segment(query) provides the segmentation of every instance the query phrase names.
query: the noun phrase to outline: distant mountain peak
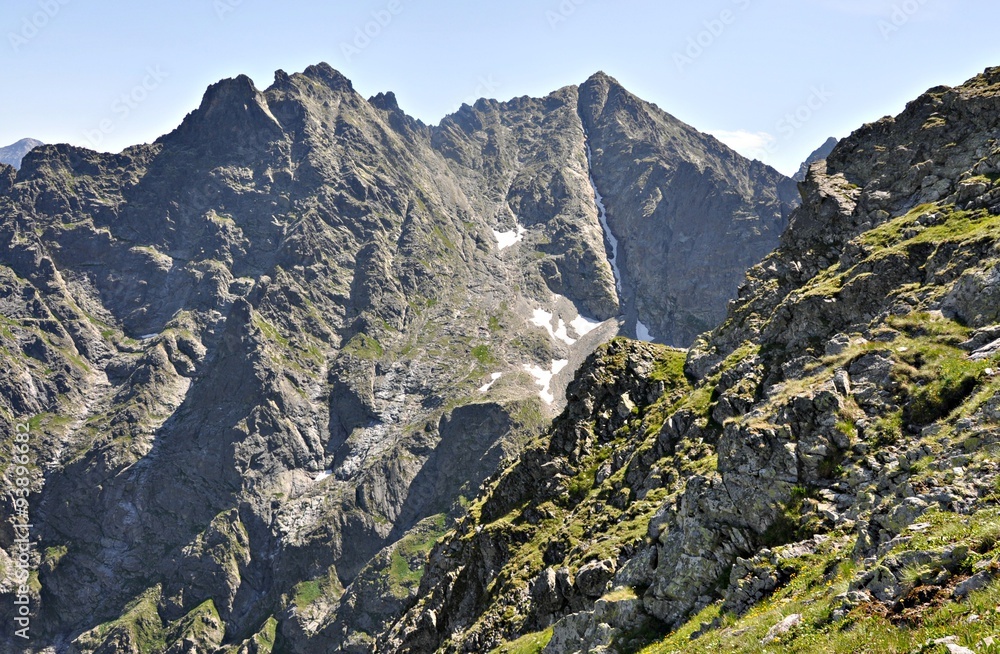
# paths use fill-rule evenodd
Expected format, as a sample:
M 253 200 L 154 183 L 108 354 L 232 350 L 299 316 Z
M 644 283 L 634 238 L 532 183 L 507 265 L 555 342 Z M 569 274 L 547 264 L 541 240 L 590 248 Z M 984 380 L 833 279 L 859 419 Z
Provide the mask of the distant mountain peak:
M 209 86 L 198 109 L 190 113 L 175 131 L 159 139 L 161 143 L 175 138 L 188 139 L 202 147 L 226 149 L 232 138 L 239 142 L 247 142 L 280 134 L 281 126 L 268 107 L 266 98 L 249 77 L 241 74 L 233 78 L 227 78 Z
M 201 109 L 208 109 L 216 102 L 231 98 L 239 100 L 250 100 L 259 92 L 254 83 L 248 76 L 241 74 L 234 78 L 227 78 L 209 86 L 202 99 Z
M 618 80 L 603 71 L 598 71 L 590 76 L 584 84 L 596 84 L 622 86 L 621 85 Z
M 26 154 L 36 147 L 43 145 L 43 142 L 30 138 L 24 138 L 8 146 L 0 148 L 0 164 L 5 164 L 13 167 L 19 169 L 23 158 Z
M 840 141 L 834 137 L 830 137 L 803 162 L 798 171 L 792 178 L 799 182 L 805 181 L 810 167 L 817 162 L 826 159 Z
M 307 67 L 302 74 L 307 77 L 323 82 L 333 90 L 350 91 L 355 91 L 352 82 L 344 75 L 325 62 Z

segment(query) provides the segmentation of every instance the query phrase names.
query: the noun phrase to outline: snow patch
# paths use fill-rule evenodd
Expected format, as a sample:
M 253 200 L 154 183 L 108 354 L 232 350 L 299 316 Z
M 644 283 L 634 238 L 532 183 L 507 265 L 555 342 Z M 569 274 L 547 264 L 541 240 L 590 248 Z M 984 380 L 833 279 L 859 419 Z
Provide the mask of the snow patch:
M 527 230 L 519 224 L 517 224 L 515 230 L 507 232 L 500 232 L 496 230 L 492 230 L 497 241 L 498 247 L 501 251 L 517 243 L 522 241 Z
M 491 381 L 479 389 L 480 392 L 484 394 L 489 392 L 493 385 L 502 377 L 502 373 L 493 373 L 491 377 Z
M 140 340 L 150 340 L 159 336 L 159 334 L 149 334 L 140 336 Z
M 569 345 L 575 344 L 576 340 L 570 337 L 569 338 L 567 326 L 563 320 L 559 319 L 557 328 L 554 332 L 554 337 L 565 342 Z
M 534 310 L 531 323 L 539 327 L 545 328 L 552 334 L 551 322 L 554 314 L 548 312 L 541 308 L 539 308 Z
M 524 365 L 525 370 L 535 378 L 536 382 L 541 388 L 539 396 L 545 403 L 550 405 L 555 402 L 555 398 L 551 391 L 551 383 L 554 376 L 558 374 L 569 365 L 569 360 L 560 360 L 552 362 L 551 370 L 546 370 L 538 366 Z
M 554 330 L 552 325 L 554 314 L 540 308 L 534 310 L 531 321 L 534 325 L 546 329 L 553 340 L 560 340 L 571 346 L 576 343 L 576 339 L 569 337 L 566 323 L 562 318 L 558 319 L 558 324 Z
M 590 179 L 590 183 L 593 189 L 595 197 L 595 202 L 599 212 L 599 220 L 604 232 L 606 238 L 611 247 L 609 261 L 613 271 L 615 279 L 617 291 L 620 297 L 622 291 L 622 275 L 617 263 L 618 257 L 618 240 L 613 234 L 608 223 L 606 212 L 606 208 L 603 202 L 603 197 L 598 190 L 591 172 Z M 587 153 L 588 167 L 592 167 L 592 153 L 589 145 L 587 145 Z
M 332 470 L 326 470 L 316 475 L 314 479 L 315 482 L 319 482 L 332 476 L 333 473 Z
M 579 338 L 581 338 L 587 335 L 599 327 L 602 323 L 585 317 L 581 314 L 570 323 Z
M 649 342 L 653 342 L 655 339 L 651 334 L 647 326 L 642 323 L 641 321 L 637 321 L 636 330 L 637 337 L 640 341 Z

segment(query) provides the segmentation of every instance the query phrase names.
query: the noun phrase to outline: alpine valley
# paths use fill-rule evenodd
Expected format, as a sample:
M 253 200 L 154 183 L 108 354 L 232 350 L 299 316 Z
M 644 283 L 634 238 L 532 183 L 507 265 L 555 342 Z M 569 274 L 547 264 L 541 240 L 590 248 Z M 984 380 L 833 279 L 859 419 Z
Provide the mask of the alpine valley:
M 260 90 L 245 76 L 216 83 L 176 130 L 150 144 L 107 155 L 64 145 L 35 146 L 16 168 L 0 167 L 0 471 L 30 488 L 28 505 L 1 499 L 0 576 L 28 579 L 0 597 L 0 647 L 13 652 L 123 654 L 387 652 L 884 651 L 991 651 L 1000 628 L 1000 396 L 1000 69 L 990 69 L 959 88 L 934 87 L 895 117 L 864 126 L 811 165 L 800 185 L 634 96 L 603 73 L 539 99 L 481 100 L 429 127 L 403 113 L 391 92 L 365 100 L 340 73 L 321 63 Z M 18 639 L 15 602 L 23 595 L 31 608 L 31 640 Z M 21 561 L 15 515 L 33 525 L 29 566 Z

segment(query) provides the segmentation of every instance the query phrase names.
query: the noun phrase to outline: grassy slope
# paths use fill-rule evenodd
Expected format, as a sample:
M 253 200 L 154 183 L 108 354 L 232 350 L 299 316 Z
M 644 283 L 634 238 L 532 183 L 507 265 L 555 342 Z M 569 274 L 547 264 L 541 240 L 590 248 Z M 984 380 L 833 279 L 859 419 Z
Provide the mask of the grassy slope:
M 1000 431 L 994 421 L 980 419 L 970 431 L 967 420 L 1000 391 L 999 358 L 974 362 L 957 345 L 969 337 L 971 330 L 937 313 L 922 310 L 938 301 L 947 289 L 932 283 L 910 285 L 893 291 L 894 298 L 912 298 L 914 311 L 907 315 L 886 315 L 858 328 L 882 335 L 881 340 L 857 343 L 808 367 L 805 376 L 776 388 L 764 403 L 775 408 L 792 396 L 809 393 L 859 357 L 874 350 L 891 358 L 899 411 L 868 422 L 865 456 L 850 452 L 829 471 L 836 478 L 847 479 L 866 456 L 885 452 L 930 452 L 907 464 L 907 481 L 915 492 L 964 486 L 978 491 L 978 498 L 964 515 L 934 507 L 875 561 L 858 559 L 853 553 L 857 535 L 852 521 L 833 529 L 824 529 L 802 514 L 802 503 L 788 507 L 789 530 L 777 535 L 773 547 L 822 531 L 825 539 L 816 552 L 784 562 L 792 570 L 790 580 L 743 616 L 723 613 L 721 599 L 690 619 L 681 629 L 642 650 L 647 654 L 671 652 L 947 652 L 945 645 L 933 641 L 946 637 L 977 652 L 1000 652 L 988 639 L 1000 631 L 1000 580 L 960 601 L 952 597 L 953 587 L 979 570 L 995 571 L 1000 565 L 1000 479 L 994 463 L 1000 455 Z M 1000 217 L 927 204 L 856 239 L 860 264 L 844 271 L 837 266 L 821 274 L 790 299 L 837 296 L 845 286 L 870 273 L 866 269 L 889 256 L 930 244 L 939 251 L 958 251 L 996 241 L 1000 233 Z M 947 547 L 966 548 L 966 555 L 946 568 L 940 561 L 905 569 L 902 599 L 892 605 L 875 602 L 845 607 L 844 594 L 862 573 L 909 551 L 939 551 Z M 679 400 L 645 409 L 644 416 L 658 416 L 657 423 L 684 406 L 706 415 L 718 377 L 712 377 Z M 544 632 L 523 637 L 496 652 L 540 652 L 550 635 Z M 837 427 L 858 442 L 857 420 L 864 417 L 849 401 Z M 801 614 L 801 624 L 764 645 L 769 630 L 787 616 Z M 747 343 L 721 366 L 724 370 L 760 349 Z M 918 226 L 918 219 L 931 211 L 941 212 L 943 221 L 929 227 Z M 602 536 L 612 540 L 625 534 L 616 526 Z

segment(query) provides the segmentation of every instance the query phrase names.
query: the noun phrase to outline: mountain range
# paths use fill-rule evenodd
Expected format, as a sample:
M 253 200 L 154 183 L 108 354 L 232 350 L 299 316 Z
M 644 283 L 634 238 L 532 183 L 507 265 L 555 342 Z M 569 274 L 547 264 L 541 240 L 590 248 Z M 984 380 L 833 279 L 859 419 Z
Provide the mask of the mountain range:
M 771 651 L 988 652 L 994 650 L 1000 600 L 1000 283 L 1000 67 L 956 87 L 935 86 L 905 108 L 820 149 L 800 185 L 640 100 L 604 73 L 541 98 L 477 101 L 430 127 L 408 116 L 389 92 L 363 99 L 344 76 L 324 64 L 290 76 L 280 70 L 267 90 L 243 76 L 215 83 L 177 129 L 154 142 L 107 155 L 60 144 L 33 148 L 18 169 L 0 165 L 0 439 L 2 472 L 28 495 L 4 495 L 0 566 L 8 578 L 24 573 L 24 588 L 2 590 L 0 640 L 11 651 L 107 654 L 259 654 L 331 652 L 664 652 Z M 16 633 L 19 605 L 29 606 L 32 631 L 28 644 Z M 34 541 L 25 566 L 19 556 L 25 529 Z
M 565 389 L 578 368 L 602 343 L 619 334 L 685 346 L 722 319 L 746 269 L 775 248 L 799 199 L 792 181 L 630 94 L 604 73 L 538 99 L 481 100 L 429 127 L 405 114 L 391 92 L 364 99 L 344 76 L 323 63 L 291 76 L 280 70 L 265 91 L 243 76 L 215 83 L 177 129 L 154 142 L 109 155 L 66 145 L 41 146 L 26 154 L 19 170 L 0 166 L 0 421 L 6 450 L 17 431 L 29 431 L 25 483 L 31 490 L 33 651 L 114 652 L 265 651 L 264 643 L 310 641 L 323 621 L 344 628 L 336 646 L 363 648 L 415 600 L 425 546 L 452 527 L 489 476 L 512 462 L 566 405 Z M 16 569 L 15 534 L 8 528 L 0 541 L 0 567 Z M 4 602 L 1 634 L 14 644 L 14 604 Z M 408 560 L 397 559 L 400 544 L 423 542 Z M 367 594 L 378 599 L 353 605 L 346 599 Z

